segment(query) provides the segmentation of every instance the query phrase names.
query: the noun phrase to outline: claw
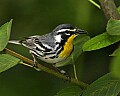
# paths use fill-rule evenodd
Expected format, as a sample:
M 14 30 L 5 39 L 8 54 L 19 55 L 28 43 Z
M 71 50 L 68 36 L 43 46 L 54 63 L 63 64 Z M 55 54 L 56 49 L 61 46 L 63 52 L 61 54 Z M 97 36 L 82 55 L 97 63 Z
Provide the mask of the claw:
M 38 62 L 36 61 L 34 61 L 33 67 L 38 68 L 37 64 L 38 66 Z
M 71 77 L 63 70 L 61 70 L 61 73 L 67 77 L 66 81 L 71 81 Z

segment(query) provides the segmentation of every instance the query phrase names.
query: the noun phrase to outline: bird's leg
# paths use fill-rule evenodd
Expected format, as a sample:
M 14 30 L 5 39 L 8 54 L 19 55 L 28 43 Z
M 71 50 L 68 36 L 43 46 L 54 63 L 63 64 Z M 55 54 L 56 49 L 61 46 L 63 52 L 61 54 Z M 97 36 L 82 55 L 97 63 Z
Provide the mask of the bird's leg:
M 69 79 L 71 79 L 71 77 L 66 73 L 67 72 L 56 67 L 56 63 L 53 63 L 53 67 L 60 73 L 64 75 Z
M 33 63 L 33 68 L 38 71 L 41 71 L 40 67 L 39 69 L 37 65 L 38 63 L 36 59 L 34 54 L 31 53 L 31 54 L 33 58 L 34 64 Z
M 60 73 L 65 75 L 66 73 L 66 71 L 62 70 L 60 70 L 60 69 L 56 67 L 56 63 L 53 63 L 53 67 L 59 72 L 60 72 Z
M 38 68 L 37 63 L 38 65 L 38 63 L 34 55 L 35 54 L 31 54 L 33 58 L 34 63 L 33 66 L 34 67 Z
M 56 63 L 53 63 L 52 65 L 54 69 L 55 70 L 60 73 L 63 74 L 67 72 L 64 71 L 63 73 L 61 69 L 60 71 L 60 69 L 56 67 Z
M 38 63 L 35 57 L 35 56 L 31 50 L 28 52 L 32 55 L 33 59 L 34 62 L 33 67 L 37 67 L 35 68 L 39 67 L 37 65 Z

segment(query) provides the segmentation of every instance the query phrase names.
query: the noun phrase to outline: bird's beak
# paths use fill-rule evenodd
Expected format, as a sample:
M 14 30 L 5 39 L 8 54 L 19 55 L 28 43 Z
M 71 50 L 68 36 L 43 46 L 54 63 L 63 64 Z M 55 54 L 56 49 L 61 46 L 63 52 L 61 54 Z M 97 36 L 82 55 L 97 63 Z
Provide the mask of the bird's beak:
M 87 31 L 80 29 L 76 29 L 75 34 L 87 34 Z

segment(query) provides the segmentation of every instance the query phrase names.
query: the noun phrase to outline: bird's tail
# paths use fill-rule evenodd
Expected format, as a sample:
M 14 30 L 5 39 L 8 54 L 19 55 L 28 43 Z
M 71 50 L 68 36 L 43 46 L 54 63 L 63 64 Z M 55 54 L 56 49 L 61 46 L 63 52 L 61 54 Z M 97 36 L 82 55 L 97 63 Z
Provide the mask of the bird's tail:
M 8 42 L 8 43 L 17 44 L 17 45 L 21 45 L 21 40 L 11 40 L 9 41 Z

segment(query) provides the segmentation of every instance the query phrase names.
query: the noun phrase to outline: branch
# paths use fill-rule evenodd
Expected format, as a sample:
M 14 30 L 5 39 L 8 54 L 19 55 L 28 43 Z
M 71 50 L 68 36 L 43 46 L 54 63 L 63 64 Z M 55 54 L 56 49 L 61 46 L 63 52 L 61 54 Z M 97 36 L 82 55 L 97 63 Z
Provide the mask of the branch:
M 120 16 L 117 10 L 116 6 L 114 2 L 114 0 L 99 0 L 101 7 L 107 19 L 113 18 L 114 19 L 120 19 Z
M 78 85 L 83 89 L 84 89 L 89 85 L 81 81 L 79 81 L 74 78 L 69 79 L 67 76 L 55 71 L 55 70 L 49 68 L 41 64 L 39 64 L 37 65 L 40 70 L 41 68 L 41 70 L 56 76 L 63 79 L 71 82 Z M 27 63 L 31 66 L 33 66 L 34 62 L 31 60 L 13 51 L 9 49 L 5 48 L 5 51 L 6 53 L 18 58 L 23 61 Z M 27 64 L 22 63 L 25 65 Z

